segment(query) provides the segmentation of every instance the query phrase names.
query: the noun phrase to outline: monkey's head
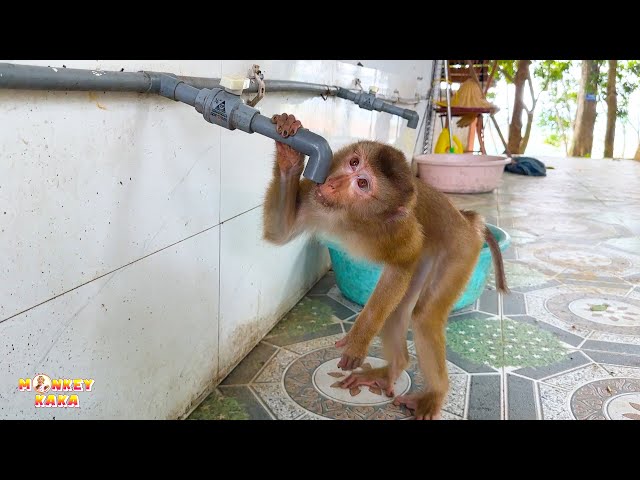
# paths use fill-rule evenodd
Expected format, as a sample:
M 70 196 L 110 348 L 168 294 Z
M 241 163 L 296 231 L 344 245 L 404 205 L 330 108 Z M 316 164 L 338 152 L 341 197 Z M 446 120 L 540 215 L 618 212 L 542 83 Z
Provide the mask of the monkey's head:
M 415 199 L 415 194 L 411 170 L 402 152 L 391 146 L 371 141 L 361 141 L 340 149 L 335 153 L 330 173 L 325 183 L 317 186 L 315 192 L 317 202 L 328 208 L 346 209 L 357 217 L 376 219 L 386 215 L 391 219 L 405 214 L 409 205 Z

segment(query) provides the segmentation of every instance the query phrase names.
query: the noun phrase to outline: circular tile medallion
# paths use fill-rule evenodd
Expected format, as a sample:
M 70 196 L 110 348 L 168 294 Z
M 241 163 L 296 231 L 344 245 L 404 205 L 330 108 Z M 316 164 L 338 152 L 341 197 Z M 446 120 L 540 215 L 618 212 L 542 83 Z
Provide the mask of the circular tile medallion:
M 610 333 L 626 335 L 640 335 L 640 301 L 632 298 L 627 298 L 614 295 L 596 295 L 585 293 L 573 293 L 569 294 L 558 294 L 548 299 L 545 305 L 546 309 L 555 316 L 570 325 L 579 325 L 585 328 Z
M 340 359 L 336 358 L 327 361 L 319 365 L 313 373 L 312 377 L 313 385 L 321 394 L 328 398 L 345 404 L 357 406 L 362 405 L 374 406 L 383 405 L 390 401 L 381 391 L 379 394 L 375 388 L 372 390 L 365 386 L 358 387 L 358 391 L 355 395 L 348 389 L 332 387 L 335 383 L 347 378 L 350 372 L 343 372 L 337 365 Z M 404 370 L 396 382 L 394 388 L 395 395 L 402 395 L 409 391 L 411 384 L 411 380 L 408 374 Z M 377 368 L 385 366 L 387 362 L 381 359 L 374 357 L 366 357 L 363 363 L 365 365 L 369 365 L 373 368 Z
M 640 420 L 640 392 L 633 392 L 616 396 L 609 401 L 605 403 L 605 412 L 608 418 L 614 420 Z
M 606 299 L 599 297 L 588 297 L 577 299 L 568 304 L 570 312 L 586 320 L 606 325 L 631 326 L 640 326 L 640 307 L 628 303 L 623 301 L 612 299 Z
M 600 276 L 613 275 L 621 275 L 631 266 L 631 262 L 621 254 L 611 251 L 596 251 L 592 248 L 588 248 L 584 246 L 566 245 L 561 246 L 552 244 L 546 244 L 533 247 L 532 254 L 535 259 L 553 266 L 554 271 L 584 272 L 596 274 Z
M 313 351 L 295 360 L 287 369 L 284 375 L 284 387 L 289 397 L 296 403 L 307 410 L 321 416 L 334 419 L 404 419 L 412 416 L 406 408 L 393 406 L 392 398 L 386 397 L 383 391 L 363 386 L 352 391 L 330 386 L 348 377 L 349 373 L 336 368 L 342 352 L 334 346 Z M 410 356 L 410 365 L 395 383 L 395 394 L 399 395 L 423 389 L 424 381 L 418 370 L 415 357 Z M 382 350 L 378 347 L 372 347 L 364 363 L 365 368 L 376 368 L 387 364 L 382 358 Z
M 575 418 L 581 420 L 594 420 L 617 419 L 640 420 L 640 379 L 632 378 L 612 378 L 590 382 L 578 388 L 570 398 L 570 408 Z

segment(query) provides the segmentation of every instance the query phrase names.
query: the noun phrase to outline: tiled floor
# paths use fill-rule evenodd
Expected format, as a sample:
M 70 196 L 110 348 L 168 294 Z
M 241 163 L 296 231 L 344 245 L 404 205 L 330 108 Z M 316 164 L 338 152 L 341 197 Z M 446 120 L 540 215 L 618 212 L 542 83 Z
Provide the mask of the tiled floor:
M 512 245 L 505 254 L 507 278 L 513 293 L 497 296 L 492 280 L 474 308 L 451 315 L 447 331 L 450 389 L 443 418 L 452 419 L 640 419 L 640 162 L 581 159 L 542 159 L 553 168 L 544 179 L 505 174 L 503 187 L 491 194 L 451 196 L 458 206 L 476 210 L 512 235 Z M 335 367 L 340 353 L 332 346 L 351 326 L 360 309 L 342 297 L 330 271 L 188 418 L 273 419 L 410 419 L 409 412 L 390 403 L 379 391 L 365 389 L 355 393 L 330 387 L 343 374 Z M 396 385 L 396 393 L 419 388 L 424 382 L 414 360 Z M 368 363 L 375 367 L 382 361 L 378 340 L 370 348 Z M 411 354 L 415 353 L 409 332 L 408 343 Z

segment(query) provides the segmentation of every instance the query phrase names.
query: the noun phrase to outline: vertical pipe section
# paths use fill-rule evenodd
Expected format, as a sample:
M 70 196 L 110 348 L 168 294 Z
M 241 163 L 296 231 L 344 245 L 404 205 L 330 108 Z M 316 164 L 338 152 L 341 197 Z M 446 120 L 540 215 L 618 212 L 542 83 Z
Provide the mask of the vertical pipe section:
M 407 120 L 407 127 L 415 130 L 418 125 L 419 119 L 419 115 L 416 111 L 402 108 L 386 102 L 382 102 L 380 109 L 380 111 L 388 113 L 394 115 L 398 116 Z
M 295 150 L 310 156 L 303 174 L 303 176 L 317 183 L 324 183 L 328 175 L 333 157 L 332 151 L 327 141 L 322 137 L 304 128 L 298 130 L 295 135 L 285 138 L 277 133 L 275 124 L 272 123 L 271 119 L 260 114 L 256 114 L 251 121 L 251 130 L 290 146 Z

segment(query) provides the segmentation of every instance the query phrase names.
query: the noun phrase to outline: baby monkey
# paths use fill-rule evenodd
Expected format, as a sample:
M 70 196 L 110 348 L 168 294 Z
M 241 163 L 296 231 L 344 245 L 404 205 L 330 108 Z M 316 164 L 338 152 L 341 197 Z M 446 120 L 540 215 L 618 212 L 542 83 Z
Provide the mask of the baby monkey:
M 346 146 L 335 153 L 327 180 L 322 185 L 300 177 L 304 166 L 304 155 L 276 140 L 276 159 L 264 206 L 264 239 L 274 244 L 283 245 L 302 233 L 322 234 L 339 241 L 349 254 L 383 265 L 383 269 L 377 286 L 348 334 L 335 345 L 344 348 L 338 367 L 352 372 L 340 385 L 346 389 L 361 385 L 377 386 L 392 398 L 394 383 L 409 363 L 406 335 L 411 321 L 419 367 L 426 381 L 426 390 L 417 394 L 396 397 L 393 402 L 413 410 L 416 419 L 437 419 L 449 387 L 446 362 L 445 327 L 450 311 L 467 284 L 485 241 L 493 254 L 497 290 L 508 293 L 500 248 L 481 216 L 472 211 L 458 210 L 445 195 L 414 177 L 403 153 L 396 148 L 374 141 L 362 141 Z M 352 371 L 362 364 L 371 342 L 378 333 L 381 337 L 387 366 L 359 372 Z M 272 117 L 278 133 L 284 137 L 295 135 L 302 125 L 293 115 L 281 114 Z

